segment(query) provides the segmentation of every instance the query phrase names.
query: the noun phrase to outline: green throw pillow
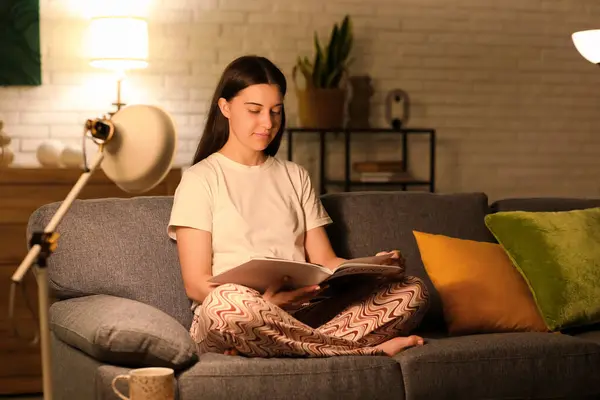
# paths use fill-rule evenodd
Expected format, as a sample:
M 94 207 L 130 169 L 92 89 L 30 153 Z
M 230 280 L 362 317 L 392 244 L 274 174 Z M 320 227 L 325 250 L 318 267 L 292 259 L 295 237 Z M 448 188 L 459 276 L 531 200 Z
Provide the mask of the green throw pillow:
M 541 314 L 549 328 L 554 331 L 569 327 L 583 326 L 600 322 L 600 208 L 557 212 L 531 212 L 515 211 L 490 214 L 485 217 L 485 224 L 503 247 L 530 287 Z

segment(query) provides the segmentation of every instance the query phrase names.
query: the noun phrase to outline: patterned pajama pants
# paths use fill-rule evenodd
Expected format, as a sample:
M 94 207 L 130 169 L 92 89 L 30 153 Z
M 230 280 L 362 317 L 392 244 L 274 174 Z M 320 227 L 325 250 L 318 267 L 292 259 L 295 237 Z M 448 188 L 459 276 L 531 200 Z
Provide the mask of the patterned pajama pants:
M 428 293 L 425 284 L 417 277 L 405 277 L 402 281 L 388 282 L 364 286 L 361 290 L 348 290 L 346 294 L 313 303 L 294 312 L 287 312 L 264 299 L 258 291 L 239 285 L 225 284 L 217 287 L 210 293 L 202 304 L 196 307 L 190 333 L 197 344 L 199 352 L 222 352 L 235 348 L 240 354 L 251 357 L 323 357 L 347 355 L 384 355 L 375 346 L 397 336 L 405 336 L 420 322 L 427 308 Z

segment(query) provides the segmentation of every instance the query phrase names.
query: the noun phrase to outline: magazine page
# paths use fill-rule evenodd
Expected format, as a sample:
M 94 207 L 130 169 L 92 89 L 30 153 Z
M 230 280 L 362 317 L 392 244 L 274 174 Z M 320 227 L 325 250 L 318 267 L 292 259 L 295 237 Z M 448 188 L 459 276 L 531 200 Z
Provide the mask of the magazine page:
M 385 255 L 356 258 L 348 260 L 343 263 L 337 268 L 332 276 L 327 280 L 331 280 L 339 277 L 351 275 L 390 275 L 397 274 L 401 268 L 395 265 L 384 265 L 393 256 L 390 254 L 383 254 Z
M 392 254 L 383 254 L 385 255 L 362 257 L 358 258 L 350 259 L 342 263 L 337 269 L 347 268 L 349 267 L 366 266 L 364 267 L 370 266 L 383 265 L 392 258 Z
M 352 275 L 377 275 L 386 276 L 398 274 L 402 270 L 400 267 L 393 265 L 384 265 L 362 264 L 351 264 L 337 269 L 336 270 L 333 275 L 327 279 L 329 281 L 341 277 Z
M 304 262 L 278 259 L 277 258 L 253 258 L 247 262 L 215 276 L 209 280 L 209 282 L 218 283 L 233 283 L 242 285 L 257 290 L 262 293 L 271 285 L 282 281 L 285 276 L 289 276 L 288 289 L 292 289 L 319 284 L 332 274 L 331 270 L 318 265 Z

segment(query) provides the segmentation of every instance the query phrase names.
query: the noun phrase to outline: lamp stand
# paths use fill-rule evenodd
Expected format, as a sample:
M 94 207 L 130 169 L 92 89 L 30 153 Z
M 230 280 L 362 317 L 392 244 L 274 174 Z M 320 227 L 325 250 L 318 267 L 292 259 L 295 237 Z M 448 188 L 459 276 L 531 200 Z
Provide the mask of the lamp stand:
M 119 77 L 117 81 L 117 99 L 116 103 L 111 103 L 117 107 L 117 111 L 121 109 L 126 104 L 121 102 L 121 92 L 122 82 L 124 79 L 123 77 Z
M 109 113 L 112 116 L 124 106 L 127 104 L 123 103 L 122 102 L 122 84 L 125 78 L 125 74 L 123 71 L 119 71 L 117 77 L 117 99 L 115 103 L 111 104 L 117 107 L 117 111 Z
M 47 270 L 47 260 L 56 247 L 59 234 L 55 232 L 57 227 L 94 172 L 100 165 L 104 157 L 103 151 L 105 142 L 111 139 L 115 128 L 110 124 L 98 120 L 92 121 L 88 119 L 85 132 L 90 131 L 95 142 L 99 144 L 99 150 L 90 167 L 85 170 L 42 232 L 33 233 L 30 243 L 30 250 L 12 277 L 9 306 L 9 315 L 13 316 L 15 291 L 15 285 L 21 283 L 25 275 L 32 265 L 36 265 L 36 278 L 38 289 L 39 316 L 41 347 L 44 400 L 52 400 L 53 395 L 52 384 L 52 377 L 50 332 L 48 315 L 49 311 L 49 290 Z

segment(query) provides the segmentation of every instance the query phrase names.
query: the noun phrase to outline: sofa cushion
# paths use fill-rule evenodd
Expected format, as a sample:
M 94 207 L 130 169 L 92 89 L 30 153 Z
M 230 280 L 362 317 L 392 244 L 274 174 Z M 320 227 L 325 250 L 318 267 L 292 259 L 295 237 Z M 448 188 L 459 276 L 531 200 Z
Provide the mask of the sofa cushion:
M 401 365 L 406 390 L 411 400 L 432 399 L 561 399 L 600 398 L 600 344 L 556 333 L 501 333 L 428 340 L 426 345 L 408 350 L 395 357 Z
M 322 200 L 334 223 L 327 227 L 334 249 L 340 257 L 349 258 L 376 254 L 378 251 L 396 249 L 401 251 L 407 262 L 407 274 L 418 276 L 425 281 L 430 293 L 430 307 L 419 330 L 424 331 L 445 329 L 440 299 L 423 266 L 417 244 L 412 232 L 414 230 L 464 239 L 493 242 L 494 238 L 485 227 L 484 218 L 488 210 L 488 200 L 486 195 L 481 193 L 439 194 L 420 192 L 356 192 L 324 195 Z
M 254 399 L 274 399 L 288 400 L 292 398 L 299 399 L 392 399 L 399 400 L 404 399 L 404 387 L 399 365 L 392 358 L 381 356 L 349 356 L 325 358 L 300 359 L 294 358 L 274 358 L 266 359 L 238 357 L 208 353 L 200 355 L 200 361 L 177 377 L 181 400 L 202 398 L 211 399 L 231 399 L 235 398 Z
M 499 244 L 452 238 L 444 235 L 433 235 L 414 231 L 424 265 L 442 300 L 444 315 L 451 335 L 478 333 L 526 331 L 537 331 L 544 332 L 548 330 L 540 315 L 528 286 Z
M 126 199 L 112 198 L 75 201 L 58 227 L 59 238 L 58 247 L 48 262 L 49 283 L 56 297 L 60 299 L 98 294 L 118 296 L 147 303 L 167 313 L 189 329 L 192 320 L 191 303 L 186 295 L 180 270 L 176 244 L 167 237 L 166 230 L 172 204 L 172 196 L 147 196 Z M 52 203 L 39 208 L 30 217 L 28 227 L 28 238 L 33 230 L 43 230 L 57 210 L 61 203 Z
M 550 330 L 559 330 L 568 327 L 589 325 L 600 322 L 600 233 L 600 208 L 557 212 L 527 212 L 523 211 L 501 212 L 488 215 L 485 220 L 489 228 L 503 247 L 530 287 L 542 316 Z
M 155 308 L 143 303 L 127 299 L 103 295 L 70 299 L 57 302 L 52 305 L 50 311 L 50 327 L 58 339 L 100 361 L 124 366 L 139 367 L 168 367 L 179 370 L 197 361 L 196 346 L 185 328 L 170 316 Z

